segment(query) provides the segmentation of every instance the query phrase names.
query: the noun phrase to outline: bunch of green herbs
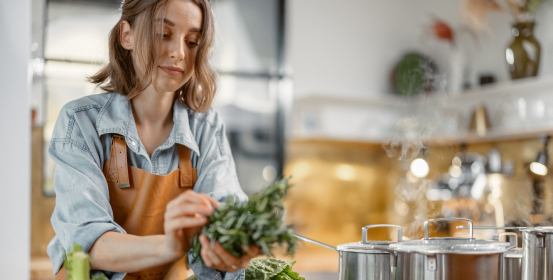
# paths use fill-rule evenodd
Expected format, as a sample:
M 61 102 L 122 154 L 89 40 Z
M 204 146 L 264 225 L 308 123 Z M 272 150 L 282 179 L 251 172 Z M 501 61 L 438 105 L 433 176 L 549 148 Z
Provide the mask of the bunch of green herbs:
M 258 246 L 264 255 L 272 256 L 275 245 L 282 247 L 286 246 L 288 255 L 293 255 L 296 249 L 296 239 L 290 226 L 284 225 L 283 218 L 285 207 L 282 200 L 291 186 L 288 182 L 289 178 L 276 181 L 251 197 L 248 202 L 235 202 L 231 196 L 226 202 L 215 209 L 214 214 L 210 216 L 207 224 L 203 227 L 201 234 L 207 237 L 211 243 L 212 248 L 217 241 L 225 249 L 236 257 L 240 257 L 246 254 L 250 246 L 254 245 Z M 195 257 L 193 261 L 203 261 L 200 254 L 201 250 L 201 245 L 198 234 L 192 240 L 192 249 Z

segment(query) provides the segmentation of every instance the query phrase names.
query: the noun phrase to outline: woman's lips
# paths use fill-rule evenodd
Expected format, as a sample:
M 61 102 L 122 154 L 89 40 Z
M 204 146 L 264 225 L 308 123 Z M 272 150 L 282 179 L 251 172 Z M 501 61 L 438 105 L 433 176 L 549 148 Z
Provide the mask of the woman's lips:
M 168 66 L 159 66 L 164 72 L 171 76 L 177 76 L 181 75 L 184 71 L 181 68 Z

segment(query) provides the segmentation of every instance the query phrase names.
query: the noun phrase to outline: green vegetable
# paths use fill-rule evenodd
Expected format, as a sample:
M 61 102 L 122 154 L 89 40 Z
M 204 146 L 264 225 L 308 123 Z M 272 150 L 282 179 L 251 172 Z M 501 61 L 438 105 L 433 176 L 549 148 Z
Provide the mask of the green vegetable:
M 89 280 L 90 267 L 89 263 L 90 259 L 89 255 L 83 252 L 83 250 L 81 246 L 75 243 L 69 253 L 65 256 L 64 265 L 68 272 L 68 276 L 67 276 L 66 280 Z
M 251 260 L 249 266 L 245 272 L 245 280 L 304 280 L 306 278 L 300 277 L 298 273 L 292 271 L 292 267 L 295 263 L 295 261 L 289 261 L 273 258 L 256 258 Z M 197 280 L 196 276 L 194 275 L 185 280 Z
M 229 252 L 235 256 L 240 257 L 246 254 L 250 246 L 257 245 L 261 250 L 264 255 L 271 256 L 275 245 L 283 246 L 286 245 L 288 254 L 291 255 L 295 252 L 296 246 L 296 239 L 292 234 L 293 232 L 291 228 L 283 224 L 284 206 L 282 200 L 291 186 L 288 182 L 289 178 L 278 180 L 271 185 L 252 196 L 248 202 L 242 203 L 233 201 L 231 196 L 224 205 L 218 206 L 213 215 L 209 217 L 209 221 L 203 228 L 201 234 L 205 235 L 211 242 L 212 247 L 216 240 Z M 201 245 L 198 234 L 193 238 L 192 245 L 192 249 L 195 256 L 194 262 L 199 260 L 203 262 L 200 255 L 201 249 Z
M 82 247 L 78 244 L 74 243 L 70 251 L 67 255 L 64 255 L 64 259 L 63 266 L 67 269 L 68 273 L 66 280 L 90 280 L 90 262 L 92 261 L 89 255 L 83 251 Z M 92 276 L 92 280 L 110 280 L 102 273 L 98 273 Z
M 102 273 L 97 273 L 93 275 L 91 279 L 92 280 L 110 280 Z
M 298 273 L 292 271 L 292 267 L 295 263 L 295 261 L 288 261 L 272 258 L 257 258 L 251 260 L 249 266 L 246 271 L 245 278 L 247 280 L 306 280 L 302 277 L 300 277 Z

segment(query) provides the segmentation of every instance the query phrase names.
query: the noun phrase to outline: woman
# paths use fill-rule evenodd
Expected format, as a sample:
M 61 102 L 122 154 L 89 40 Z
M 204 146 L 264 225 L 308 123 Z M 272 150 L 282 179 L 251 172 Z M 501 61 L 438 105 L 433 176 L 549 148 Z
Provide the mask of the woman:
M 110 279 L 186 279 L 186 255 L 191 245 L 189 241 L 201 229 L 220 201 L 231 195 L 242 201 L 247 198 L 239 186 L 223 123 L 216 113 L 210 107 L 216 87 L 214 71 L 210 68 L 208 59 L 213 37 L 213 17 L 209 0 L 126 0 L 122 6 L 122 18 L 111 31 L 109 44 L 110 56 L 109 64 L 89 80 L 109 93 L 88 96 L 66 104 L 60 112 L 49 148 L 49 155 L 56 163 L 54 183 L 56 194 L 56 207 L 51 219 L 56 235 L 48 246 L 48 252 L 53 264 L 57 279 L 65 279 L 66 269 L 62 267 L 63 257 L 76 242 L 93 258 L 90 269 L 103 271 Z M 238 258 L 227 252 L 217 242 L 212 248 L 205 236 L 200 236 L 204 266 L 199 262 L 191 265 L 198 279 L 242 279 L 249 260 L 259 254 L 259 249 L 252 247 L 246 256 Z

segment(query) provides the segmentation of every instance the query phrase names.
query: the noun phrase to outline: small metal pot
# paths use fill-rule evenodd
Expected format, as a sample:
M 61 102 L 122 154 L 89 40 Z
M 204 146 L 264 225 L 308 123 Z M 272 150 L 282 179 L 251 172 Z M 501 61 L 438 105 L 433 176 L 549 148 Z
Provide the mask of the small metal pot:
M 362 228 L 362 241 L 338 245 L 335 249 L 334 247 L 302 236 L 295 235 L 298 239 L 302 240 L 337 251 L 339 255 L 339 280 L 389 280 L 394 279 L 395 257 L 392 250 L 387 249 L 389 245 L 395 243 L 391 241 L 367 241 L 367 230 L 372 228 L 385 227 L 393 227 L 397 229 L 397 239 L 400 243 L 402 239 L 402 229 L 400 226 L 384 224 L 366 226 Z
M 503 276 L 503 256 L 509 246 L 509 243 L 480 240 L 472 238 L 472 220 L 457 218 L 441 218 L 429 220 L 424 223 L 425 235 L 424 239 L 391 244 L 389 247 L 397 253 L 396 279 L 408 280 L 459 280 L 463 279 L 480 280 L 500 280 Z M 455 220 L 466 221 L 469 226 L 469 233 L 467 238 L 429 238 L 428 223 L 442 220 Z
M 522 250 L 518 250 L 514 251 L 510 251 L 506 252 L 504 256 L 505 260 L 505 280 L 520 280 L 522 279 L 521 272 L 522 268 L 521 266 L 522 262 L 523 254 Z
M 500 241 L 502 236 L 513 236 L 509 243 L 512 245 L 511 249 L 505 252 L 504 257 L 504 280 L 521 280 L 522 261 L 523 253 L 522 248 L 518 248 L 518 238 L 517 233 L 509 232 L 499 234 L 498 238 Z
M 522 230 L 523 238 L 522 278 L 524 280 L 536 280 L 553 279 L 553 227 L 535 227 Z

